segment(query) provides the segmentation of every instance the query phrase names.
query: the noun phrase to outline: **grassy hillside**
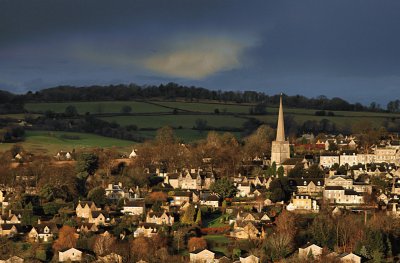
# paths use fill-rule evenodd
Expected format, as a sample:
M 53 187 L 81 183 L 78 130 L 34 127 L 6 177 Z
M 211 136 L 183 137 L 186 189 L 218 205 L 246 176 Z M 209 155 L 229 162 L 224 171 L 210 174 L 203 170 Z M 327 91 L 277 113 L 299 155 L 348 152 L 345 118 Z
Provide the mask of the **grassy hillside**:
M 59 150 L 70 151 L 73 149 L 80 149 L 98 147 L 114 147 L 123 152 L 130 152 L 133 142 L 100 136 L 91 134 L 67 132 L 32 131 L 27 131 L 25 141 L 20 143 L 26 150 L 36 153 L 41 153 L 56 154 Z M 6 144 L 0 144 L 0 151 L 8 150 L 14 144 L 8 143 Z
M 101 101 L 99 102 L 39 103 L 29 103 L 24 106 L 33 118 L 48 110 L 60 113 L 64 112 L 67 106 L 74 105 L 80 114 L 89 112 L 108 122 L 115 122 L 123 126 L 134 125 L 138 127 L 137 134 L 145 138 L 153 138 L 158 128 L 167 125 L 174 127 L 177 136 L 187 142 L 203 138 L 207 135 L 207 131 L 201 132 L 192 129 L 196 124 L 197 119 L 207 120 L 207 125 L 218 129 L 225 128 L 242 128 L 243 124 L 250 118 L 256 118 L 266 123 L 275 124 L 277 117 L 277 107 L 267 107 L 267 114 L 255 116 L 249 114 L 250 110 L 255 105 L 249 104 L 224 103 L 205 101 L 201 102 L 167 101 Z M 59 150 L 69 150 L 73 148 L 92 147 L 98 146 L 103 147 L 117 146 L 121 149 L 128 149 L 132 142 L 114 139 L 90 134 L 74 134 L 80 138 L 76 140 L 66 139 L 63 135 L 71 133 L 61 132 L 28 131 L 26 140 L 23 144 L 25 148 L 37 151 L 44 151 L 55 152 Z M 334 116 L 315 116 L 315 110 L 304 109 L 284 108 L 285 115 L 290 116 L 301 126 L 306 120 L 319 121 L 327 118 L 339 128 L 349 128 L 358 121 L 367 120 L 377 127 L 382 126 L 384 122 L 390 122 L 394 119 L 400 118 L 400 114 L 344 111 L 333 111 Z M 25 114 L 15 114 L 13 115 L 0 115 L 0 117 L 6 117 L 18 119 L 24 119 Z M 120 114 L 123 106 L 130 106 L 132 110 L 131 115 Z M 2 144 L 0 150 L 3 150 L 12 146 Z M 236 137 L 240 137 L 240 132 L 235 132 Z M 219 114 L 214 113 L 218 109 Z
M 206 120 L 208 125 L 214 127 L 241 127 L 246 120 L 247 119 L 228 115 L 227 116 L 221 115 L 160 115 L 158 116 L 126 116 L 104 117 L 102 119 L 109 122 L 114 121 L 124 126 L 132 124 L 136 125 L 140 128 L 156 128 L 168 125 L 169 126 L 174 127 L 191 128 L 195 126 L 196 120 L 201 119 Z
M 101 102 L 77 102 L 55 103 L 27 103 L 24 108 L 30 112 L 35 112 L 42 113 L 48 110 L 58 113 L 65 112 L 66 107 L 70 105 L 75 106 L 79 114 L 85 114 L 87 111 L 93 114 L 110 113 L 120 113 L 123 106 L 130 106 L 132 109 L 132 113 L 159 112 L 172 112 L 169 109 L 159 106 L 144 102 L 128 101 L 105 101 Z

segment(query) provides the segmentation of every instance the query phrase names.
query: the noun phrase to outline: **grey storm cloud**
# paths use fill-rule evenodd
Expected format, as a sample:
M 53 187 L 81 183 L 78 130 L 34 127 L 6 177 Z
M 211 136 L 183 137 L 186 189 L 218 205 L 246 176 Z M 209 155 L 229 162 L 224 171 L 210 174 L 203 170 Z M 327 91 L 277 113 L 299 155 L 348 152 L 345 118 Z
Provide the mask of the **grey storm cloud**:
M 352 101 L 384 103 L 400 95 L 400 34 L 400 2 L 371 0 L 299 1 L 186 1 L 182 0 L 166 1 L 50 0 L 0 0 L 0 88 L 18 92 L 61 84 L 82 85 L 111 83 L 116 80 L 141 84 L 157 84 L 161 82 L 174 81 L 184 84 L 224 90 L 256 90 L 271 93 L 284 92 L 290 94 L 339 96 Z

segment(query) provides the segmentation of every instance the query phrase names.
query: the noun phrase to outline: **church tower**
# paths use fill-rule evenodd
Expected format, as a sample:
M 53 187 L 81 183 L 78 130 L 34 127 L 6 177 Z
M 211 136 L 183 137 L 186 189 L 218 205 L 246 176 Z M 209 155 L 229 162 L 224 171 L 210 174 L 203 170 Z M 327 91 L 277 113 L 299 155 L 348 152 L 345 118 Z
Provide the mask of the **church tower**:
M 290 149 L 289 142 L 285 140 L 284 121 L 283 111 L 282 100 L 282 95 L 281 93 L 279 111 L 278 117 L 277 130 L 276 140 L 272 142 L 271 163 L 275 162 L 278 165 L 282 164 L 284 161 L 290 158 Z

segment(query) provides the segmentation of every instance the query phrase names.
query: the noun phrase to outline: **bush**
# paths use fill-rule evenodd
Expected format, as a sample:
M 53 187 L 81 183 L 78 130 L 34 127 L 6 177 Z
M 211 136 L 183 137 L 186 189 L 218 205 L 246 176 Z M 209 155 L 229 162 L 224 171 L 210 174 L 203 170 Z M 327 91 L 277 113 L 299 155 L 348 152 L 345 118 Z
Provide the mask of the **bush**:
M 229 232 L 230 228 L 231 227 L 227 226 L 225 227 L 215 227 L 203 228 L 201 229 L 201 233 L 205 235 L 210 235 L 223 234 Z
M 40 260 L 42 261 L 46 261 L 47 259 L 47 254 L 45 250 L 41 249 L 37 249 L 36 252 L 35 257 Z

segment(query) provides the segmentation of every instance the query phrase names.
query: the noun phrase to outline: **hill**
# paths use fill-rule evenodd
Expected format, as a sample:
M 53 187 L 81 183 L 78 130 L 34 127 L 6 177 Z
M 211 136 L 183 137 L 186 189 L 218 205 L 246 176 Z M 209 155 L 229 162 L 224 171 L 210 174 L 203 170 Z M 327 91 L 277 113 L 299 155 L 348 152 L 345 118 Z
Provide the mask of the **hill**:
M 184 142 L 190 142 L 206 137 L 208 131 L 231 132 L 240 139 L 252 132 L 261 124 L 267 124 L 275 128 L 279 95 L 270 96 L 263 93 L 251 91 L 238 92 L 228 91 L 215 91 L 202 88 L 182 86 L 174 83 L 156 86 L 120 85 L 81 87 L 64 86 L 46 89 L 34 93 L 30 92 L 23 95 L 17 95 L 7 92 L 0 92 L 0 101 L 4 103 L 0 108 L 0 135 L 5 134 L 8 127 L 25 125 L 26 135 L 24 144 L 39 151 L 47 149 L 53 151 L 59 146 L 66 147 L 89 147 L 93 146 L 108 147 L 115 145 L 123 148 L 135 142 L 142 142 L 155 136 L 157 129 L 167 125 L 172 127 L 177 135 Z M 340 98 L 329 99 L 323 96 L 315 98 L 308 98 L 299 95 L 293 96 L 283 95 L 287 135 L 295 136 L 310 132 L 317 134 L 321 132 L 350 134 L 355 123 L 362 122 L 375 128 L 384 127 L 391 131 L 398 131 L 400 127 L 400 116 L 396 107 L 391 107 L 393 112 L 385 111 L 373 104 L 369 108 L 358 103 L 352 104 Z M 59 133 L 76 132 L 79 140 L 64 140 Z M 42 141 L 51 146 L 45 148 L 38 144 Z M 54 130 L 55 137 L 48 136 Z M 0 150 L 8 147 L 6 143 Z

